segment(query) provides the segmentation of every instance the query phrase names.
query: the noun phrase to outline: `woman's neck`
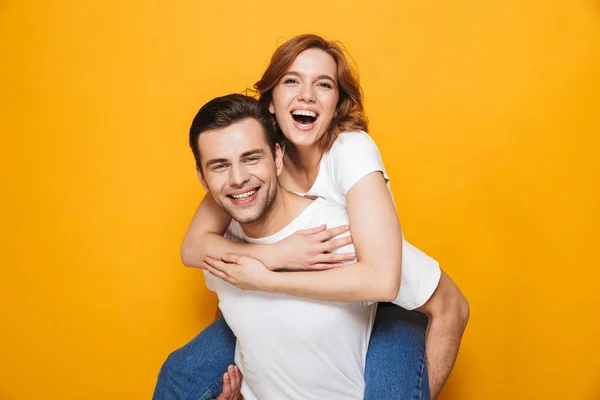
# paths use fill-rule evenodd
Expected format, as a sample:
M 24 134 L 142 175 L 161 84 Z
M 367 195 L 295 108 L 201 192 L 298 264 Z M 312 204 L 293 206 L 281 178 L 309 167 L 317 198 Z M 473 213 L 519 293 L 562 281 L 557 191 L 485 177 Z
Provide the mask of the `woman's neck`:
M 286 147 L 284 159 L 284 167 L 292 178 L 295 184 L 301 188 L 299 191 L 306 192 L 311 188 L 318 175 L 320 163 L 323 154 L 321 150 L 318 146 L 306 147 L 298 147 L 292 144 L 288 143 Z

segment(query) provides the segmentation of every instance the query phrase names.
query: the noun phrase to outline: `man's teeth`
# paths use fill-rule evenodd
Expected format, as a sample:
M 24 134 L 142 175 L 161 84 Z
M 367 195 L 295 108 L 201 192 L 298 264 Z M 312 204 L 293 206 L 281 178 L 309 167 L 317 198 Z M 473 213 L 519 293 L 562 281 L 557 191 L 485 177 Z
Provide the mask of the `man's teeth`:
M 296 110 L 292 112 L 292 115 L 306 116 L 316 118 L 317 116 L 318 115 L 314 112 L 309 110 Z
M 235 199 L 245 199 L 253 195 L 256 191 L 257 190 L 254 190 L 240 194 L 234 195 L 230 195 Z

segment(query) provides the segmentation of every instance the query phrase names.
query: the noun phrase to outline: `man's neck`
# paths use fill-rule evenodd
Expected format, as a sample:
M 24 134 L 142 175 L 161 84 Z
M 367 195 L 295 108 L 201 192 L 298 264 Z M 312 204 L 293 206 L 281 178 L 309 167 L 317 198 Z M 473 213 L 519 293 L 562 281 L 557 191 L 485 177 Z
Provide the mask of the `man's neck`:
M 257 221 L 240 225 L 246 236 L 257 239 L 270 236 L 278 232 L 288 225 L 307 207 L 312 203 L 312 200 L 299 196 L 286 190 L 279 185 L 276 194 L 270 206 Z

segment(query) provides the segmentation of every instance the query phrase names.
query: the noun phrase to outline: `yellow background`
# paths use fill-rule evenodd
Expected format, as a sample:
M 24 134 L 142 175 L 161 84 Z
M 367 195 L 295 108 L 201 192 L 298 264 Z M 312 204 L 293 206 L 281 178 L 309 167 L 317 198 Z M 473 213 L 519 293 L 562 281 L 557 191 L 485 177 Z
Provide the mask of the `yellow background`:
M 277 44 L 297 33 L 314 32 L 343 41 L 359 66 L 373 136 L 380 147 L 390 174 L 406 238 L 441 261 L 466 294 L 473 312 L 458 362 L 442 399 L 600 399 L 599 265 L 595 247 L 600 244 L 599 142 L 600 124 L 600 3 L 593 1 L 369 1 L 361 2 L 309 0 L 304 2 L 256 1 L 36 1 L 1 0 L 0 5 L 1 258 L 0 299 L 0 400 L 47 399 L 150 399 L 158 369 L 170 351 L 184 344 L 213 319 L 216 298 L 204 289 L 200 271 L 183 268 L 178 255 L 180 241 L 202 193 L 187 144 L 187 129 L 197 109 L 210 98 L 249 87 L 259 78 Z

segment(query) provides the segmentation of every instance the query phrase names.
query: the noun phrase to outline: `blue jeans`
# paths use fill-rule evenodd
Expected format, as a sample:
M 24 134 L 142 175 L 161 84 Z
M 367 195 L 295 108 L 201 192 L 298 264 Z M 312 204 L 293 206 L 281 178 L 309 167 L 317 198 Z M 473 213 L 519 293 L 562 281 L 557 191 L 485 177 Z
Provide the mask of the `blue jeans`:
M 380 303 L 377 311 L 366 359 L 364 400 L 429 400 L 429 386 L 425 358 L 425 335 L 427 320 L 421 313 L 405 310 L 390 303 Z M 222 318 L 209 326 L 185 346 L 171 353 L 160 370 L 153 400 L 201 400 L 212 399 L 222 392 L 222 377 L 229 365 L 234 363 L 235 337 Z

